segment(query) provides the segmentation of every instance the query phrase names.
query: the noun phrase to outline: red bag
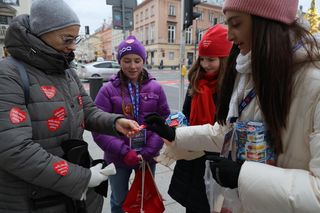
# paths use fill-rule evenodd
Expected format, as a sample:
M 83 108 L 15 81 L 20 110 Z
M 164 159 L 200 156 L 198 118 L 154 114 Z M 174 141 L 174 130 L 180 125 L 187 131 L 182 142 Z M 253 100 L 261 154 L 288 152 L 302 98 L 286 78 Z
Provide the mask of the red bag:
M 165 209 L 162 198 L 157 188 L 152 175 L 149 165 L 143 162 L 141 168 L 136 172 L 134 180 L 128 193 L 126 199 L 123 204 L 122 208 L 125 212 L 132 213 L 163 213 Z

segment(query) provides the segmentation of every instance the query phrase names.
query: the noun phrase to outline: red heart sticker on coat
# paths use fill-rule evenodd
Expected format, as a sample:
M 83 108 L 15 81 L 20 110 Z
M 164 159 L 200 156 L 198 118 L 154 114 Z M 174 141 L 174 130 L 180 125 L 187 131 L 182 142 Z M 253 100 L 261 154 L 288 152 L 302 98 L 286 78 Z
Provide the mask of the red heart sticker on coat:
M 53 167 L 56 173 L 62 176 L 65 176 L 67 174 L 68 170 L 68 165 L 66 161 L 62 160 L 63 161 L 55 162 L 53 165 Z
M 10 117 L 11 122 L 14 124 L 18 124 L 23 122 L 26 121 L 27 115 L 26 117 L 26 112 L 25 112 L 19 108 L 17 107 L 13 107 L 10 111 L 9 115 Z
M 78 96 L 78 101 L 80 106 L 83 106 L 83 101 L 82 96 Z
M 65 116 L 65 108 L 63 107 L 61 107 L 57 109 L 53 112 L 54 116 L 55 117 L 59 119 L 61 121 L 63 121 Z
M 50 118 L 47 122 L 48 129 L 53 132 L 57 130 L 60 126 L 62 121 L 60 119 L 55 117 L 56 118 Z
M 53 98 L 56 94 L 56 88 L 53 86 L 41 86 L 41 89 L 44 93 L 48 99 L 49 99 Z

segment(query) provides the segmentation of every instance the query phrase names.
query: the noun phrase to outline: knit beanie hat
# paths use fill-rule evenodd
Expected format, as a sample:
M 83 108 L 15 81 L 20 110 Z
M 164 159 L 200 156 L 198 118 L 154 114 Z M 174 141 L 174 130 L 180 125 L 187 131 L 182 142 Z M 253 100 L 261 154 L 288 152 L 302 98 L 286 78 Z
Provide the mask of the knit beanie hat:
M 72 9 L 62 0 L 34 0 L 31 6 L 30 17 L 30 24 L 31 32 L 37 36 L 41 36 L 43 34 L 64 28 L 69 26 L 76 25 L 80 26 L 80 22 L 78 17 Z
M 273 20 L 275 20 L 286 24 L 290 24 L 295 21 L 298 7 L 298 0 L 225 0 L 223 7 L 223 11 L 224 13 L 228 10 L 243 12 Z
M 212 58 L 217 57 L 224 57 L 228 56 L 232 46 L 232 42 L 228 41 L 227 36 L 227 29 L 221 25 L 220 24 L 216 24 L 207 31 L 203 36 L 199 44 L 199 56 L 212 57 Z
M 139 42 L 141 41 L 137 40 L 135 36 L 131 35 L 130 35 L 125 40 L 120 43 L 118 47 L 118 52 L 117 57 L 119 64 L 121 59 L 124 55 L 131 54 L 136 54 L 140 56 L 143 60 L 145 63 L 146 57 L 146 52 L 144 46 Z

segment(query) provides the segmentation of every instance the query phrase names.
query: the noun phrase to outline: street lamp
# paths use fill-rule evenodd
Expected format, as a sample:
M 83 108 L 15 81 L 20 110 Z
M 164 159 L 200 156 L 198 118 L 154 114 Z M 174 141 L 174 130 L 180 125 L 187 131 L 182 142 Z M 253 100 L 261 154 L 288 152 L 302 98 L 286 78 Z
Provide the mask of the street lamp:
M 198 37 L 198 18 L 196 18 L 195 21 L 195 37 L 194 42 L 195 40 L 194 45 L 194 63 L 197 59 L 197 54 L 196 56 L 197 51 Z

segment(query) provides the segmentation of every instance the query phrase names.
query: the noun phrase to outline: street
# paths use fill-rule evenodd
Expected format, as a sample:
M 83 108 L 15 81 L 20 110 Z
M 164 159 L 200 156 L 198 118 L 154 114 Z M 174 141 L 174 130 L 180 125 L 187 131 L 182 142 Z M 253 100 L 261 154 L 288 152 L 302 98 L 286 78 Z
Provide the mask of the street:
M 180 78 L 180 72 L 177 70 L 156 70 L 152 71 L 149 71 L 156 79 L 162 86 L 165 92 L 167 99 L 171 112 L 181 111 L 182 110 L 179 106 L 179 98 Z M 185 79 L 184 84 L 184 94 L 183 98 L 184 98 L 188 84 L 187 77 L 186 75 L 184 78 Z M 83 84 L 86 90 L 89 91 L 89 84 L 88 82 L 84 82 Z

